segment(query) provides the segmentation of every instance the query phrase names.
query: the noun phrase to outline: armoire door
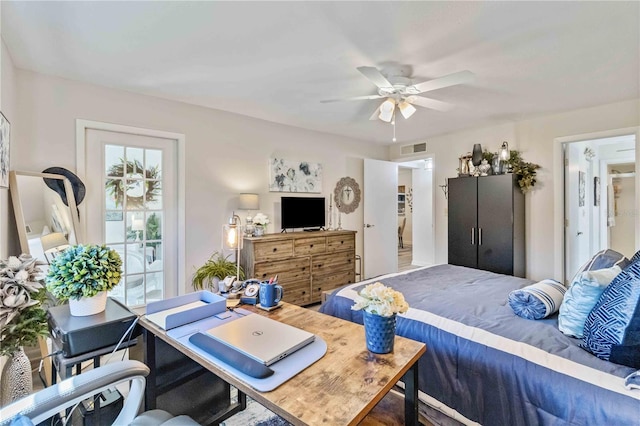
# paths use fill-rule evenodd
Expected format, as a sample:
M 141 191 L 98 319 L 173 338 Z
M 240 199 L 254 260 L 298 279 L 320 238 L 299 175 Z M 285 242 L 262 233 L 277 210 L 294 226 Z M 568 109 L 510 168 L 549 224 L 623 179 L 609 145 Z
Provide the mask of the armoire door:
M 513 257 L 514 253 L 513 240 L 513 212 L 514 175 L 510 174 L 481 177 L 478 181 L 478 268 L 502 274 L 513 275 Z
M 455 178 L 448 179 L 448 264 L 477 268 L 477 183 L 478 179 L 473 177 Z

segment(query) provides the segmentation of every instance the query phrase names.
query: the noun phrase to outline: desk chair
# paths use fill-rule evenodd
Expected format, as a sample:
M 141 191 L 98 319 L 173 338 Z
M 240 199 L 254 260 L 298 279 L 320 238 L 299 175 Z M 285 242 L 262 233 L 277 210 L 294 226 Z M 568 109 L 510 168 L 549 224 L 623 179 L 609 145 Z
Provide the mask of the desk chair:
M 406 217 L 404 217 L 401 225 L 398 226 L 398 244 L 399 248 L 404 248 L 403 243 L 403 234 L 406 224 Z
M 191 426 L 199 425 L 188 416 L 181 416 L 175 417 L 163 410 L 152 410 L 138 415 L 143 401 L 145 386 L 145 378 L 149 373 L 149 368 L 143 363 L 133 360 L 127 360 L 106 365 L 72 377 L 12 403 L 5 407 L 0 409 L 0 426 L 9 425 L 15 418 L 18 425 L 38 424 L 54 415 L 74 406 L 78 403 L 118 384 L 130 382 L 129 393 L 123 404 L 123 408 L 114 422 L 115 425 L 150 426 Z

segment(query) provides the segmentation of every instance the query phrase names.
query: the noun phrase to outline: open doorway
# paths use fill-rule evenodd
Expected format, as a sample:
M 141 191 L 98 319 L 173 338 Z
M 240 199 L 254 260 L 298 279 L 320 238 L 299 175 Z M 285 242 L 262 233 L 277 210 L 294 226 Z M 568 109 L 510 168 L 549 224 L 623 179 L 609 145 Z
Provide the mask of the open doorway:
M 413 160 L 399 163 L 398 168 L 398 271 L 404 271 L 423 266 L 432 265 L 434 261 L 433 196 L 433 160 L 430 156 L 422 159 Z
M 565 170 L 564 176 L 565 196 L 565 269 L 564 280 L 567 285 L 579 267 L 587 261 L 593 253 L 609 247 L 631 258 L 638 246 L 637 235 L 637 212 L 636 175 L 636 134 L 622 136 L 567 142 L 563 146 Z

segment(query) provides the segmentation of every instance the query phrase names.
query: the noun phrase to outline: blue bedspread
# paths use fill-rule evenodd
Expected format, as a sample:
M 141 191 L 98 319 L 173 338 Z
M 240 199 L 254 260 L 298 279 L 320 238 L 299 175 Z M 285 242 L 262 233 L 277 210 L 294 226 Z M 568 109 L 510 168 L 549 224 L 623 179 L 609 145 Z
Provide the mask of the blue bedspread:
M 578 346 L 581 341 L 564 336 L 557 328 L 557 315 L 535 321 L 517 317 L 507 303 L 509 291 L 529 285 L 533 281 L 473 269 L 449 265 L 439 265 L 410 272 L 381 277 L 370 282 L 379 281 L 402 292 L 410 305 L 409 312 L 398 317 L 397 334 L 427 343 L 427 351 L 420 360 L 419 388 L 422 400 L 464 423 L 476 422 L 485 425 L 640 425 L 640 390 L 625 390 L 624 379 L 633 369 L 598 359 Z M 321 312 L 362 324 L 362 311 L 352 311 L 353 297 L 368 281 L 339 288 L 321 308 Z

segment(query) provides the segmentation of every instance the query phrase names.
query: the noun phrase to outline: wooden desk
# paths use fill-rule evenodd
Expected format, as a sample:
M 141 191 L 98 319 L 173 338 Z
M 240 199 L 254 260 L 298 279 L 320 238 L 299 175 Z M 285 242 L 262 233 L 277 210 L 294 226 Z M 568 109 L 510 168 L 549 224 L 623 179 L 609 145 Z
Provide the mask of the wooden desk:
M 370 353 L 366 348 L 363 326 L 286 303 L 283 308 L 268 312 L 249 306 L 243 308 L 256 313 L 311 332 L 323 338 L 327 344 L 328 350 L 324 357 L 273 391 L 263 393 L 255 390 L 226 371 L 211 363 L 205 358 L 168 337 L 164 331 L 142 317 L 140 323 L 150 333 L 165 341 L 262 405 L 295 425 L 354 425 L 359 423 L 401 378 L 405 384 L 405 424 L 418 425 L 417 383 L 418 377 L 418 359 L 426 350 L 424 343 L 396 336 L 393 353 L 382 355 Z M 154 386 L 148 381 L 147 388 Z

